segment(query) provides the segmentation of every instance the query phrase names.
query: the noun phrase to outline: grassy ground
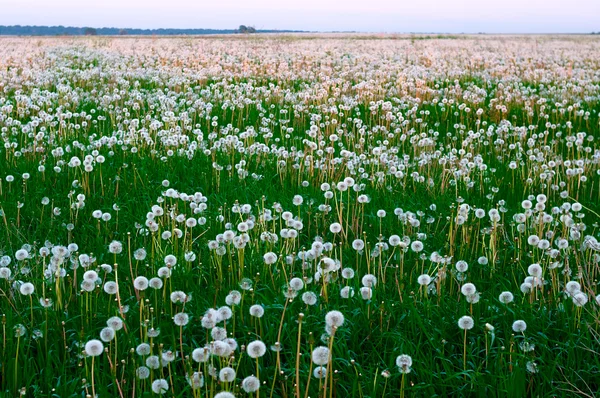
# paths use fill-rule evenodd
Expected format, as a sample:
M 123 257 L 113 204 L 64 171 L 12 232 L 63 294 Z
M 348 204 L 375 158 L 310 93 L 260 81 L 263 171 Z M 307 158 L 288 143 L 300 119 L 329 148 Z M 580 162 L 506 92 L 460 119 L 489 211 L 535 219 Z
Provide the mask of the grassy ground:
M 318 38 L 308 41 L 277 37 L 263 40 L 185 39 L 4 40 L 0 68 L 0 127 L 4 145 L 0 150 L 0 311 L 1 317 L 0 388 L 6 396 L 66 397 L 71 396 L 214 396 L 220 392 L 268 397 L 499 396 L 594 396 L 600 385 L 598 270 L 600 259 L 598 224 L 600 216 L 599 41 L 592 38 L 541 40 L 514 37 L 400 41 Z M 310 355 L 319 345 L 330 349 L 320 374 Z M 256 339 L 266 343 L 266 353 L 255 359 L 245 348 Z M 341 311 L 344 324 L 327 328 L 326 313 Z M 261 379 L 259 392 L 246 392 L 251 374 Z M 233 381 L 220 380 L 218 373 L 229 366 L 236 371 Z M 105 339 L 98 357 L 86 342 Z M 475 326 L 464 330 L 458 322 L 462 316 L 470 316 Z M 412 357 L 412 366 L 396 366 L 400 354 Z M 251 306 L 258 304 L 264 309 L 263 317 L 251 316 Z M 512 302 L 501 302 L 501 292 L 512 292 Z M 199 350 L 207 346 L 207 361 L 198 361 Z M 163 392 L 154 381 L 167 382 Z M 144 276 L 157 288 L 144 286 Z M 110 295 L 113 281 L 119 292 Z

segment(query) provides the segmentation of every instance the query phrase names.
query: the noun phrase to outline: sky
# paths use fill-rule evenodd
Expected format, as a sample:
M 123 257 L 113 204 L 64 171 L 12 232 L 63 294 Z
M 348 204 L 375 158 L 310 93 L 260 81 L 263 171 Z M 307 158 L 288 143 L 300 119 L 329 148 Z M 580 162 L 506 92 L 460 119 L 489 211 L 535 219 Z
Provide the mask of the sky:
M 477 33 L 585 33 L 600 31 L 600 0 L 211 0 L 0 0 L 0 25 L 55 25 L 130 28 L 198 28 L 233 29 L 242 24 L 262 29 L 283 29 L 317 31 L 403 32 Z

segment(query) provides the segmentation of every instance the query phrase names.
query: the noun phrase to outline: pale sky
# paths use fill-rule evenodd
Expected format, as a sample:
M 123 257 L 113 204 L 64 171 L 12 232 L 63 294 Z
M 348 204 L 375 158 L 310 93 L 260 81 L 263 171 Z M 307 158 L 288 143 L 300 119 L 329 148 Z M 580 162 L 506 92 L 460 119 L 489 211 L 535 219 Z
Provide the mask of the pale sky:
M 0 25 L 55 25 L 129 28 L 199 28 L 232 29 L 242 24 L 254 26 L 258 29 L 285 29 L 319 31 L 400 32 L 497 33 L 586 33 L 600 30 L 600 0 L 320 0 L 139 0 L 0 0 Z

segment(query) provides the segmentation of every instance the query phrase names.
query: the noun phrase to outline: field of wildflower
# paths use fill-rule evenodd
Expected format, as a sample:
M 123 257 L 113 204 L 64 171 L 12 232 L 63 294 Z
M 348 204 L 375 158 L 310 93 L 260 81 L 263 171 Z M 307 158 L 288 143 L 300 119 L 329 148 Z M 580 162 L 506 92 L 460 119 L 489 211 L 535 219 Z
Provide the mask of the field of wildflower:
M 0 396 L 5 397 L 319 397 L 595 397 L 600 387 L 600 39 L 582 36 L 467 36 L 453 37 L 334 35 L 258 36 L 248 37 L 168 38 L 0 38 Z

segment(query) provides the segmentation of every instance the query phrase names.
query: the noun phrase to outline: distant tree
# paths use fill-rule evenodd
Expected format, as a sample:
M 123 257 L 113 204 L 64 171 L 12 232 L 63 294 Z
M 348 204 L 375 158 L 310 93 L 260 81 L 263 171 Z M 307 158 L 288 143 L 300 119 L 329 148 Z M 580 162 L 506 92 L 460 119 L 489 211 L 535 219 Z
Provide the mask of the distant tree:
M 0 24 L 0 36 L 11 35 L 43 36 L 66 35 L 72 36 L 91 35 L 100 35 L 98 36 L 123 34 L 134 35 L 180 35 L 184 34 L 195 35 L 218 34 L 225 34 L 244 33 L 246 34 L 258 32 L 253 26 L 241 25 L 239 29 L 236 28 L 232 29 L 137 29 L 133 28 L 125 29 L 110 27 L 99 28 L 64 26 L 22 26 L 18 25 L 8 26 Z M 285 32 L 300 32 L 302 31 L 282 30 L 261 30 L 260 32 L 266 33 Z
M 119 35 L 126 35 L 128 34 L 127 30 L 123 29 L 120 29 L 119 31 Z

